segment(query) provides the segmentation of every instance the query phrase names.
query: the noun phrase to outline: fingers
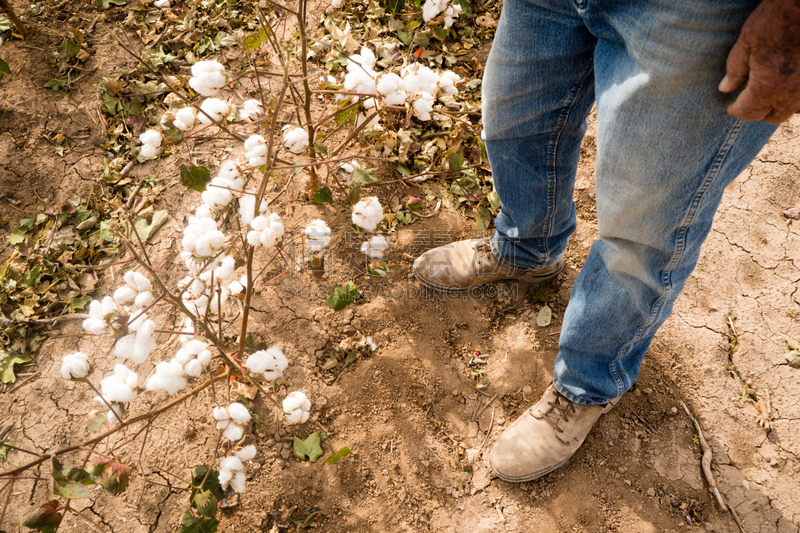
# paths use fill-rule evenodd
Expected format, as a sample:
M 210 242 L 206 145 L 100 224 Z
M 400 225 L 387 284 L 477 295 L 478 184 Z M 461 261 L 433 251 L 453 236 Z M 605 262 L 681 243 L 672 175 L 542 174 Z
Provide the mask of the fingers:
M 739 95 L 734 102 L 729 105 L 727 109 L 728 114 L 738 119 L 755 121 L 763 119 L 772 112 L 773 106 L 771 102 L 768 102 L 758 97 L 757 93 L 756 83 L 749 83 Z
M 744 85 L 748 78 L 750 70 L 749 63 L 750 52 L 741 37 L 735 43 L 728 56 L 726 66 L 726 74 L 720 83 L 718 88 L 720 92 L 729 93 L 735 91 Z

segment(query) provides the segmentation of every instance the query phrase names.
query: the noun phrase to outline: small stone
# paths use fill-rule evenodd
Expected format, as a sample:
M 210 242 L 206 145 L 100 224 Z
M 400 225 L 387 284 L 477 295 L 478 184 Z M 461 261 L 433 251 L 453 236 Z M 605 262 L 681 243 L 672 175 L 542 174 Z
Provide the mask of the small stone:
M 654 497 L 656 493 L 654 488 L 650 487 L 646 492 L 646 494 L 650 497 Z
M 672 407 L 670 410 L 670 412 L 672 415 L 676 415 L 678 411 L 676 407 Z
M 527 385 L 523 387 L 522 392 L 523 396 L 525 399 L 529 399 L 532 394 L 532 388 L 528 385 Z
M 289 449 L 287 448 L 283 448 L 280 453 L 281 457 L 285 459 L 288 459 L 291 455 L 291 453 Z

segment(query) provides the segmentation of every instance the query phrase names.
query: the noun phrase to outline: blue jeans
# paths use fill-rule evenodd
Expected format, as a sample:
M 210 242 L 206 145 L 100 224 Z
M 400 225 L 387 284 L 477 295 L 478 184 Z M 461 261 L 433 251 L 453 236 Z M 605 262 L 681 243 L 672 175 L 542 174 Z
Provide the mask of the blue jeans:
M 760 0 L 700 0 L 691 2 L 666 0 L 506 0 L 483 81 L 484 136 L 496 187 L 502 202 L 492 242 L 493 252 L 506 266 L 534 270 L 559 261 L 577 224 L 572 192 L 588 113 L 597 101 L 597 137 L 596 197 L 599 237 L 575 283 L 564 318 L 554 376 L 556 390 L 578 404 L 601 404 L 621 396 L 635 383 L 644 354 L 659 326 L 665 321 L 695 264 L 726 186 L 751 162 L 777 127 L 761 122 L 746 122 L 727 116 L 726 107 L 733 97 L 718 92 L 717 86 L 724 75 L 726 58 L 745 20 Z

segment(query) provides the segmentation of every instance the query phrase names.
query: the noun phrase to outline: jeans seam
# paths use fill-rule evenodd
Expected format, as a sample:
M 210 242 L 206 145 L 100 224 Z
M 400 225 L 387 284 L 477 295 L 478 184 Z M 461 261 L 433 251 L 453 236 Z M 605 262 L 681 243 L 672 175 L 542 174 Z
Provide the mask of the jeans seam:
M 556 161 L 560 140 L 570 116 L 593 69 L 593 59 L 586 70 L 581 77 L 580 81 L 560 117 L 555 138 L 551 143 L 548 152 L 548 174 L 547 178 L 548 184 L 548 209 L 543 226 L 543 233 L 540 238 L 542 251 L 545 258 L 544 263 L 549 262 L 550 256 L 550 251 L 547 245 L 547 239 L 552 234 L 556 204 L 556 197 L 558 182 L 557 178 Z
M 625 385 L 617 369 L 617 364 L 627 351 L 630 346 L 642 338 L 644 331 L 654 324 L 664 303 L 669 297 L 672 291 L 672 274 L 679 264 L 684 255 L 686 243 L 686 235 L 697 216 L 702 201 L 716 178 L 741 130 L 744 122 L 737 119 L 720 148 L 700 188 L 695 196 L 679 229 L 674 252 L 663 273 L 662 283 L 665 290 L 663 295 L 654 303 L 647 321 L 639 328 L 633 338 L 622 346 L 614 359 L 609 365 L 610 372 L 618 387 L 618 397 L 625 393 Z

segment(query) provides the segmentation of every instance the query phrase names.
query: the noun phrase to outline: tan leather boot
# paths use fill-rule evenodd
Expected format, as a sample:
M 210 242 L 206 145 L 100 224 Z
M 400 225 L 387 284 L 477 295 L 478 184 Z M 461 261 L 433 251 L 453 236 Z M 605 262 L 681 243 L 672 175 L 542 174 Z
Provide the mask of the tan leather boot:
M 564 464 L 579 448 L 601 415 L 607 412 L 616 404 L 616 400 L 607 404 L 587 406 L 573 403 L 560 394 L 551 384 L 546 390 L 540 401 L 525 412 L 504 431 L 490 452 L 489 461 L 491 468 L 498 477 L 508 482 L 527 482 L 546 475 Z
M 518 270 L 502 265 L 492 252 L 489 237 L 455 242 L 429 250 L 416 259 L 413 268 L 414 276 L 424 284 L 435 289 L 447 291 L 458 291 L 496 281 L 514 279 L 529 283 L 539 283 L 554 278 L 563 268 L 563 259 L 552 265 L 535 271 Z

